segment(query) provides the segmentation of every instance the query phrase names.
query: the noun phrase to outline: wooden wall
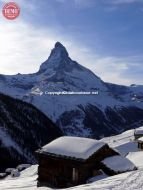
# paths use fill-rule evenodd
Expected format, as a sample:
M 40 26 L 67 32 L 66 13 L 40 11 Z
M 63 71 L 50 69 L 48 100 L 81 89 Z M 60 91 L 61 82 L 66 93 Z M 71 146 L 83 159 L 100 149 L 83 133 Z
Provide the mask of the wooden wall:
M 143 137 L 143 134 L 134 134 L 135 140 L 139 139 L 139 138 Z
M 139 148 L 143 150 L 143 142 L 139 141 L 138 142 L 138 148 Z

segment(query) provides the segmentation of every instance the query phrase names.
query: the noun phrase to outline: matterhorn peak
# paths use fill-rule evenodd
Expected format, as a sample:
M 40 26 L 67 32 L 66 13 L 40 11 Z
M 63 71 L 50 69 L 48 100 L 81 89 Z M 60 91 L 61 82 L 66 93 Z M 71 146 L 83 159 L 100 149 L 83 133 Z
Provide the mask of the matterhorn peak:
M 65 48 L 61 42 L 56 42 L 55 44 L 55 48 L 64 48 L 65 50 Z
M 66 49 L 60 42 L 56 42 L 54 48 L 53 48 L 49 57 L 40 67 L 39 73 L 44 72 L 48 69 L 50 68 L 54 69 L 57 68 L 61 67 L 60 68 L 65 66 L 65 64 L 68 64 L 70 59 L 69 56 L 69 55 Z
M 49 58 L 53 56 L 53 55 L 56 56 L 63 56 L 61 57 L 65 56 L 63 57 L 67 56 L 68 58 L 68 53 L 66 49 L 60 42 L 56 42 L 55 45 L 54 49 L 53 49 Z

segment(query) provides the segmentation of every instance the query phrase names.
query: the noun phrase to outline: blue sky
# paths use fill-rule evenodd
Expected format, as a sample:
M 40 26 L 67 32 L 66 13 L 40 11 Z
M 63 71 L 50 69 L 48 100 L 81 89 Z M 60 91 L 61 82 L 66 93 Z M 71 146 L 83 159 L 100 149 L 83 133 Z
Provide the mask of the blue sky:
M 143 80 L 142 76 L 143 70 L 143 56 L 142 52 L 143 48 L 143 0 L 40 0 L 15 0 L 19 5 L 21 9 L 21 14 L 19 18 L 13 21 L 7 21 L 1 14 L 0 23 L 0 39 L 1 43 L 0 48 L 1 53 L 0 58 L 1 65 L 0 72 L 5 74 L 26 73 L 36 72 L 41 64 L 48 56 L 56 41 L 61 41 L 67 48 L 71 57 L 90 69 L 105 81 L 129 85 L 133 83 L 139 84 L 143 84 Z M 2 7 L 7 0 L 0 0 L 0 6 Z

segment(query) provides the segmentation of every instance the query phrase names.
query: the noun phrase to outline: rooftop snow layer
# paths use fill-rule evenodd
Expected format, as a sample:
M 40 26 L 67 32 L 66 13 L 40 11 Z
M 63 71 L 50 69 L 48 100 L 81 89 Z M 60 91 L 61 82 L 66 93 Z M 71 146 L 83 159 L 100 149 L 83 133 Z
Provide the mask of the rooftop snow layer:
M 143 166 L 143 151 L 139 151 L 137 152 L 129 152 L 129 153 L 126 157 L 140 169 L 141 168 L 142 170 Z
M 143 134 L 143 126 L 140 127 L 136 129 L 135 130 L 135 134 Z
M 75 137 L 61 137 L 44 146 L 41 151 L 49 153 L 51 153 L 64 156 L 72 157 L 81 159 L 85 159 L 89 158 L 92 154 L 96 152 L 106 144 L 103 142 L 99 142 L 99 141 L 87 138 Z
M 143 141 L 143 137 L 141 137 L 137 140 L 139 141 Z
M 135 169 L 135 166 L 131 161 L 124 157 L 119 155 L 115 156 L 109 157 L 103 160 L 102 163 L 106 165 L 106 166 L 114 171 L 119 172 L 131 171 Z

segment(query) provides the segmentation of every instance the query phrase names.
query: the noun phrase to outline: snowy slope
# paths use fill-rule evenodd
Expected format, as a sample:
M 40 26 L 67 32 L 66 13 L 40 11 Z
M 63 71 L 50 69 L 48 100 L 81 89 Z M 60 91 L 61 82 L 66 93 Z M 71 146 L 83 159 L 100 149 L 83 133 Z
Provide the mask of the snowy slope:
M 130 172 L 118 175 L 101 180 L 93 183 L 75 187 L 73 188 L 69 188 L 69 190 L 93 190 L 136 190 L 142 190 L 143 188 L 143 171 L 141 170 L 137 170 L 139 171 Z M 36 168 L 34 168 L 34 171 L 33 170 L 33 168 L 28 169 L 31 170 L 34 172 L 32 173 L 30 174 L 26 172 L 26 174 L 23 173 L 24 177 L 22 177 L 22 176 L 17 179 L 12 179 L 0 181 L 0 189 L 5 190 L 17 190 L 21 189 L 26 190 L 51 190 L 51 188 L 44 187 L 38 188 L 35 186 L 37 185 L 36 182 L 37 175 L 35 175 Z
M 38 72 L 33 74 L 19 74 L 10 76 L 6 75 L 0 75 L 0 92 L 10 95 L 31 103 L 42 111 L 59 126 L 66 135 L 82 136 L 87 137 L 100 138 L 100 136 L 108 136 L 112 134 L 118 134 L 125 130 L 135 127 L 138 127 L 143 120 L 143 103 L 141 100 L 143 86 L 133 85 L 129 87 L 116 85 L 103 82 L 102 80 L 89 70 L 71 59 L 65 47 L 61 43 L 57 42 L 48 59 L 43 63 L 42 63 Z M 49 95 L 45 92 L 64 92 L 98 92 L 98 94 L 86 95 Z
M 138 171 L 129 172 L 111 177 L 88 184 L 71 188 L 68 189 L 70 190 L 94 190 L 142 190 L 143 188 L 143 171 L 141 170 L 136 170 Z M 24 190 L 51 190 L 51 188 L 43 187 L 40 188 L 36 186 L 37 184 L 36 180 L 37 176 L 36 174 L 37 168 L 37 166 L 36 165 L 29 168 L 22 172 L 21 176 L 16 179 L 16 178 L 11 179 L 3 180 L 0 181 L 0 189 L 5 190 L 17 190 L 21 189 Z
M 134 139 L 134 128 L 133 130 L 129 130 L 118 135 L 105 138 L 104 138 L 100 140 L 108 144 L 113 148 L 115 148 L 121 155 L 125 156 L 130 152 L 136 152 L 140 151 L 138 150 L 136 141 Z

